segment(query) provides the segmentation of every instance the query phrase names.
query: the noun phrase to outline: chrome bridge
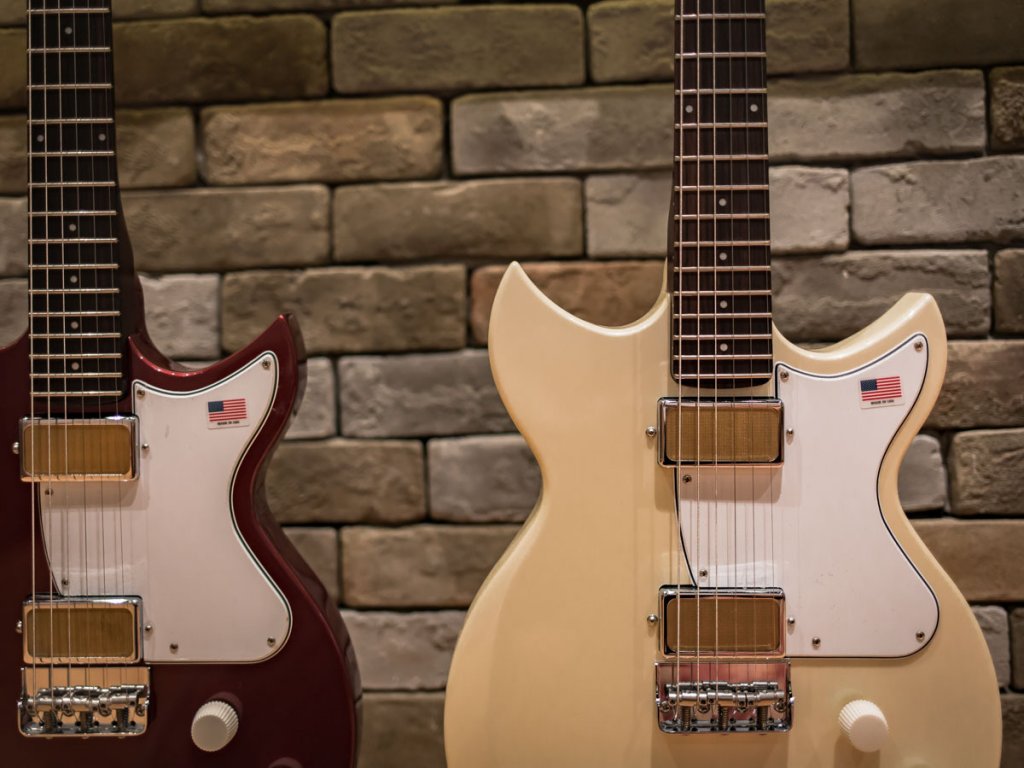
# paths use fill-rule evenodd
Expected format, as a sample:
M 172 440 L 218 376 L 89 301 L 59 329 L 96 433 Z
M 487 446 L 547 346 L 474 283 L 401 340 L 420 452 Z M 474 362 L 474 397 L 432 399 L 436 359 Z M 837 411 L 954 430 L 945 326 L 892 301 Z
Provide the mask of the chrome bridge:
M 22 669 L 22 690 L 19 702 L 19 727 L 22 734 L 29 737 L 127 737 L 143 734 L 147 728 L 150 703 L 150 673 L 148 667 L 76 667 L 39 665 Z
M 788 662 L 702 662 L 698 664 L 690 662 L 665 662 L 657 664 L 657 685 L 656 702 L 660 731 L 673 734 L 696 733 L 718 733 L 785 732 L 791 729 L 793 698 L 790 683 Z

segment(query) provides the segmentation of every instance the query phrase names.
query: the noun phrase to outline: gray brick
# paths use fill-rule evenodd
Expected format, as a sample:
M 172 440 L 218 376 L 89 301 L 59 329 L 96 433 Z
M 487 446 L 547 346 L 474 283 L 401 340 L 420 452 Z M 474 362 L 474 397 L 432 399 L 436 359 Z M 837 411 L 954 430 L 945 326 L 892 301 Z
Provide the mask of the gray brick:
M 1024 184 L 1024 156 L 997 156 L 972 160 L 923 162 L 860 169 L 853 173 L 853 232 L 858 241 L 867 244 L 928 243 L 967 241 L 975 242 L 988 241 L 1006 242 L 1024 237 Z
M 27 330 L 27 281 L 22 279 L 0 280 L 0 345 L 6 345 L 14 341 Z
M 519 435 L 493 435 L 430 440 L 427 448 L 430 496 L 430 517 L 437 520 L 460 523 L 501 522 L 522 522 L 533 508 L 540 491 L 540 472 L 526 443 Z
M 355 648 L 364 689 L 369 691 L 388 690 L 416 691 L 421 690 L 442 690 L 445 685 L 455 643 L 465 618 L 464 612 L 451 610 L 407 613 L 354 611 L 345 610 L 341 612 Z
M 817 253 L 843 251 L 849 246 L 849 215 L 850 197 L 848 172 L 844 169 L 794 167 L 770 168 L 772 254 Z
M 918 435 L 914 439 L 901 466 L 899 474 L 899 494 L 901 505 L 906 512 L 913 512 L 942 509 L 948 504 L 947 484 L 947 473 L 942 457 L 941 445 L 936 437 L 929 435 Z
M 333 439 L 324 441 L 287 441 L 276 451 L 267 478 L 268 498 L 278 520 L 285 523 L 325 523 L 340 524 L 363 523 L 391 525 L 415 522 L 425 518 L 426 511 L 422 446 L 414 441 L 383 441 Z
M 1005 694 L 1001 696 L 1003 720 L 1003 742 L 1001 768 L 1016 768 L 1024 763 L 1024 695 Z
M 1024 515 L 1024 474 L 1019 470 L 1024 464 L 1024 429 L 963 431 L 953 436 L 950 452 L 950 463 L 953 511 L 957 515 L 1016 516 Z
M 994 148 L 1002 150 L 1017 150 L 1024 149 L 1024 67 L 994 68 L 989 75 L 989 82 L 991 94 L 991 141 Z
M 11 195 L 25 195 L 27 190 L 26 153 L 26 124 L 24 115 L 5 116 L 0 114 L 0 194 Z
M 408 6 L 423 5 L 438 5 L 454 3 L 459 0 L 201 0 L 203 11 L 210 14 L 225 13 L 285 11 L 316 10 L 324 11 L 366 7 Z
M 0 276 L 18 276 L 26 274 L 27 257 L 26 224 L 27 206 L 25 198 L 0 198 Z
M 146 321 L 148 330 L 157 348 L 173 359 L 210 359 L 218 357 L 220 352 L 218 319 L 219 277 L 215 275 L 176 275 L 160 277 L 142 277 L 142 283 L 146 305 Z
M 112 9 L 115 19 L 133 19 L 186 16 L 197 13 L 199 9 L 199 0 L 113 0 Z
M 996 671 L 997 681 L 1000 687 L 1008 687 L 1010 680 L 1010 647 L 1009 624 L 1006 610 L 1000 606 L 973 606 L 972 610 L 985 637 Z
M 195 128 L 191 111 L 182 108 L 162 108 L 146 110 L 118 110 L 117 115 L 118 162 L 120 184 L 126 189 L 187 186 L 195 183 L 197 176 Z
M 202 122 L 205 179 L 215 184 L 233 184 L 306 181 L 341 182 L 423 178 L 438 175 L 441 167 L 442 118 L 440 101 L 426 97 L 417 96 L 366 100 L 338 100 L 211 108 L 203 111 Z
M 321 357 L 307 360 L 306 367 L 306 386 L 299 412 L 289 426 L 286 438 L 292 440 L 328 437 L 337 434 L 337 402 L 334 371 L 334 365 L 330 359 Z
M 774 307 L 778 326 L 792 339 L 821 341 L 845 338 L 877 318 L 908 291 L 926 291 L 935 296 L 942 310 L 948 333 L 955 336 L 980 336 L 988 331 L 990 320 L 988 257 L 985 251 L 863 251 L 811 259 L 774 259 L 773 264 Z
M 1016 426 L 1024 426 L 1024 392 L 1020 385 L 1020 371 L 1024 369 L 1024 341 L 1008 340 L 950 342 L 947 372 L 940 397 L 928 421 L 928 426 L 937 429 Z
M 329 527 L 284 528 L 286 534 L 303 558 L 312 568 L 326 589 L 332 602 L 337 604 L 339 596 L 339 575 L 338 570 L 339 548 L 339 538 L 337 529 Z
M 343 358 L 339 364 L 342 429 L 343 435 L 355 437 L 430 436 L 513 431 L 512 424 L 497 394 L 491 376 L 486 352 L 481 350 L 463 350 L 450 353 L 385 357 L 370 356 Z
M 443 725 L 444 695 L 438 693 L 369 693 L 364 698 L 364 727 L 361 738 L 360 755 L 361 764 L 381 768 L 446 768 L 443 739 Z
M 785 79 L 771 82 L 769 89 L 769 151 L 776 162 L 825 161 L 912 157 L 922 155 L 982 153 L 986 140 L 984 77 L 979 71 L 944 70 L 935 72 L 845 75 L 811 79 Z
M 1024 559 L 1019 556 L 1024 543 L 1024 521 L 1009 520 L 965 521 L 951 519 L 915 520 L 913 525 L 928 547 L 968 600 L 975 602 L 1018 602 L 1024 599 Z
M 1014 608 L 1010 614 L 1010 619 L 1012 646 L 1012 687 L 1016 689 L 1024 689 L 1024 608 Z
M 420 182 L 380 185 L 354 185 L 339 187 L 334 194 L 334 258 L 341 262 L 374 260 L 393 261 L 426 258 L 527 258 L 582 255 L 583 248 L 581 191 L 579 180 L 554 179 L 493 179 L 464 182 Z
M 337 14 L 332 25 L 333 79 L 335 89 L 343 93 L 413 92 L 576 85 L 584 81 L 583 18 L 579 8 L 569 5 L 525 5 L 383 10 Z
M 214 271 L 260 267 L 312 265 L 326 263 L 329 258 L 329 192 L 319 184 L 279 188 L 217 189 L 206 188 L 163 192 L 138 192 L 125 195 L 126 220 L 136 249 L 139 268 L 155 272 Z
M 1021 299 L 1024 294 L 1024 249 L 1002 251 L 996 254 L 994 261 L 994 272 L 993 297 L 995 308 L 995 330 L 1004 333 L 1024 333 L 1024 303 Z

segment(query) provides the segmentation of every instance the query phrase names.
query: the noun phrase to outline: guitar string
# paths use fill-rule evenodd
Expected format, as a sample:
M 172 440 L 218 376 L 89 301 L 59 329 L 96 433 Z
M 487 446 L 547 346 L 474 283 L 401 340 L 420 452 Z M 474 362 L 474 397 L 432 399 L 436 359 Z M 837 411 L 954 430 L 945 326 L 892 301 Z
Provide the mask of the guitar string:
M 712 272 L 714 282 L 712 314 L 714 348 L 711 360 L 713 368 L 713 399 L 712 403 L 713 457 L 711 480 L 713 487 L 713 531 L 712 535 L 714 568 L 709 574 L 714 573 L 714 672 L 716 701 L 720 700 L 720 680 L 719 663 L 720 655 L 719 632 L 719 539 L 718 526 L 720 509 L 718 481 L 719 447 L 718 423 L 719 413 L 719 376 L 721 367 L 719 357 L 718 289 L 717 285 L 718 265 L 714 265 Z M 719 72 L 718 63 L 718 0 L 711 0 L 711 55 L 710 59 L 712 75 L 711 112 L 712 163 L 711 206 L 712 254 L 718 251 L 718 131 L 717 96 Z M 702 194 L 698 189 L 698 215 Z M 700 290 L 696 301 L 701 302 Z M 698 50 L 698 66 L 701 60 Z M 698 217 L 698 228 L 702 220 Z M 698 456 L 698 462 L 702 462 L 702 457 Z M 709 551 L 709 559 L 713 556 Z
M 683 507 L 681 454 L 682 448 L 682 366 L 680 357 L 676 382 L 676 427 L 675 512 L 674 517 L 679 528 L 678 539 L 672 531 L 674 541 L 671 550 L 676 553 L 676 590 L 675 665 L 674 676 L 677 695 L 681 684 L 681 620 L 680 599 L 683 577 L 683 563 L 686 556 L 684 543 L 681 512 Z M 676 141 L 679 158 L 676 169 L 678 187 L 676 191 L 676 214 L 681 215 L 684 211 L 684 199 L 682 188 L 684 183 L 682 161 L 685 145 L 683 127 L 685 120 L 685 100 L 683 85 L 685 66 L 681 55 L 677 63 L 679 91 L 676 108 L 679 124 Z M 684 326 L 682 294 L 680 290 L 683 272 L 683 219 L 679 217 L 670 231 L 675 231 L 676 259 L 679 271 L 671 280 L 671 311 L 678 314 L 676 321 L 677 333 L 681 338 Z M 685 47 L 685 0 L 677 0 L 679 19 L 677 31 L 677 49 L 681 54 Z M 675 375 L 677 371 L 676 346 L 670 343 L 670 375 Z M 678 722 L 680 705 L 678 697 L 672 714 Z M 690 529 L 692 539 L 692 523 Z
M 38 613 L 36 570 L 36 528 L 37 486 L 34 476 L 37 471 L 35 464 L 35 441 L 33 440 L 27 455 L 22 458 L 22 464 L 27 460 L 30 472 L 30 541 L 31 627 L 23 627 L 24 632 L 29 633 L 33 686 L 37 687 Z M 27 12 L 26 64 L 29 84 L 34 82 L 35 67 L 30 49 L 33 37 L 33 15 Z M 27 101 L 27 115 L 26 138 L 29 151 L 33 145 L 34 135 L 34 111 L 35 91 L 29 89 Z M 29 244 L 27 248 L 29 297 L 34 297 L 36 271 L 33 267 L 33 245 Z M 28 239 L 31 240 L 34 227 L 35 189 L 29 186 L 27 206 L 29 214 L 28 223 Z M 35 370 L 35 343 L 33 323 L 29 316 L 30 373 Z M 29 425 L 34 427 L 35 411 L 34 380 L 29 376 L 30 397 Z M 33 164 L 29 162 L 28 180 L 32 180 Z M 30 298 L 29 306 L 34 302 L 34 298 Z
M 698 294 L 695 303 L 697 345 L 696 366 L 697 374 L 696 379 L 695 436 L 696 440 L 695 493 L 694 507 L 696 511 L 697 536 L 695 542 L 697 564 L 696 583 L 696 681 L 699 692 L 702 682 L 701 657 L 701 615 L 702 611 L 701 592 L 701 572 L 700 565 L 702 558 L 700 533 L 702 525 L 701 502 L 701 439 L 700 416 L 701 410 L 702 366 L 699 351 L 702 341 L 702 313 Z M 702 138 L 700 128 L 702 118 L 701 91 L 702 69 L 699 54 L 701 47 L 701 0 L 695 0 L 696 54 L 694 58 L 697 75 L 697 91 L 695 101 L 695 136 L 697 177 L 696 188 L 698 195 L 701 188 L 701 156 Z M 701 233 L 699 213 L 699 196 L 693 209 L 697 215 L 695 222 L 696 261 L 699 267 L 703 240 Z

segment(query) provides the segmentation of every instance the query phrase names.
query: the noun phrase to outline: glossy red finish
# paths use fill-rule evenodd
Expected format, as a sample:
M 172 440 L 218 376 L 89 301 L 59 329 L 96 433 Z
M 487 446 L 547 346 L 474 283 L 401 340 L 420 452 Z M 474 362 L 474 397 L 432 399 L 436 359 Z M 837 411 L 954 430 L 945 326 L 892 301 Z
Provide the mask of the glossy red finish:
M 129 348 L 130 378 L 172 391 L 189 391 L 225 378 L 265 352 L 275 352 L 280 364 L 280 384 L 270 414 L 240 466 L 233 497 L 237 524 L 247 544 L 289 602 L 293 617 L 292 635 L 276 655 L 263 663 L 242 665 L 152 665 L 152 707 L 149 728 L 144 735 L 128 738 L 54 739 L 24 738 L 17 729 L 16 700 L 21 689 L 21 637 L 15 631 L 21 604 L 31 592 L 31 503 L 29 485 L 20 481 L 17 457 L 5 447 L 0 453 L 0 492 L 3 532 L 0 538 L 0 765 L 37 768 L 84 766 L 91 768 L 334 768 L 354 766 L 358 747 L 360 684 L 350 640 L 337 611 L 324 589 L 272 519 L 263 496 L 265 467 L 297 404 L 303 381 L 303 349 L 293 320 L 283 315 L 247 348 L 204 370 L 177 371 L 152 347 L 142 329 L 131 338 Z M 0 445 L 9 446 L 18 439 L 18 421 L 29 412 L 28 342 L 24 337 L 0 353 Z M 193 746 L 189 731 L 194 713 L 205 701 L 220 697 L 240 703 L 240 728 L 234 740 L 219 753 L 206 754 Z M 37 536 L 37 585 L 47 585 L 44 556 Z

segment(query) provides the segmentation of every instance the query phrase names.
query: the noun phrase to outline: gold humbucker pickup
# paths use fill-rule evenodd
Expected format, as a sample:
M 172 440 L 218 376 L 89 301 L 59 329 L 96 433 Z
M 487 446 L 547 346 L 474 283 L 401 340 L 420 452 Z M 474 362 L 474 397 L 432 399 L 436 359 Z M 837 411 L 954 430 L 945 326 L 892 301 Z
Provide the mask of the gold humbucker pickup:
M 783 459 L 783 403 L 776 399 L 734 400 L 700 400 L 664 398 L 659 401 L 659 463 L 670 467 L 693 464 L 744 465 L 759 465 L 780 464 Z
M 140 641 L 141 601 L 136 597 L 66 598 L 51 599 L 47 595 L 23 603 L 22 627 L 24 664 L 132 664 L 141 660 Z
M 100 480 L 132 480 L 137 476 L 138 454 L 137 448 L 138 420 L 132 415 L 95 419 L 22 419 L 19 449 L 22 479 L 26 482 Z
M 695 656 L 698 652 L 709 657 L 730 656 L 782 657 L 785 651 L 784 630 L 784 594 L 780 589 L 750 589 L 702 588 L 699 593 L 695 587 L 664 587 L 660 592 L 662 619 L 662 652 L 667 656 L 679 654 Z

